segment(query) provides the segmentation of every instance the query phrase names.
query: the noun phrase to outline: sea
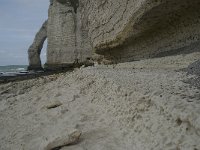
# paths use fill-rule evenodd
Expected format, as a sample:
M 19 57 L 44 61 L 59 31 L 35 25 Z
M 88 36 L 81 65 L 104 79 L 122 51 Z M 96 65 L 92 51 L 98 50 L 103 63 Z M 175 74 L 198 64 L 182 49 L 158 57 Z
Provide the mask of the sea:
M 0 74 L 9 73 L 19 73 L 23 71 L 26 71 L 27 69 L 27 65 L 9 65 L 7 66 L 0 66 Z
M 10 65 L 8 66 L 0 66 L 0 84 L 3 83 L 4 83 L 17 80 L 29 79 L 41 76 L 43 73 L 44 75 L 44 71 L 27 71 L 27 67 L 29 66 L 25 65 Z

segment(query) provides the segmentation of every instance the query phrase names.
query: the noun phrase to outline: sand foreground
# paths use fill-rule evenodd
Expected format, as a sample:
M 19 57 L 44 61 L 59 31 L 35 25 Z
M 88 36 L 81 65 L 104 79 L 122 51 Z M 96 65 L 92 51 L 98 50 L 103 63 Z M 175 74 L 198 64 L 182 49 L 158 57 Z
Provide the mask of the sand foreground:
M 65 137 L 75 130 L 81 131 L 81 135 L 79 141 L 69 146 L 60 147 L 61 150 L 162 150 L 200 150 L 200 90 L 184 81 L 195 77 L 179 70 L 186 67 L 191 63 L 200 58 L 200 53 L 193 53 L 193 54 L 165 57 L 115 65 L 105 66 L 101 65 L 97 66 L 78 69 L 70 73 L 64 73 L 25 81 L 15 82 L 0 85 L 0 150 L 44 150 L 46 146 L 57 138 Z

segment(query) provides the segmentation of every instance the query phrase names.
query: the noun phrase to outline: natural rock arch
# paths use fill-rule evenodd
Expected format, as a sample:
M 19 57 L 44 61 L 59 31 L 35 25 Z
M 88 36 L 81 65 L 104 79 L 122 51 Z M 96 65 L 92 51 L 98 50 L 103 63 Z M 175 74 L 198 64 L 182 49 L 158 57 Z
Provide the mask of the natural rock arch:
M 39 57 L 43 43 L 48 35 L 47 52 L 47 60 L 45 65 L 46 69 L 52 70 L 56 69 L 73 67 L 74 62 L 79 61 L 77 62 L 84 63 L 89 58 L 93 57 L 95 53 L 102 55 L 104 59 L 114 63 L 133 61 L 153 57 L 160 57 L 164 56 L 184 53 L 188 53 L 194 50 L 199 50 L 200 38 L 200 4 L 199 0 L 126 0 L 56 0 L 50 0 L 50 5 L 48 15 L 48 25 L 44 25 L 40 30 L 36 36 L 33 44 L 29 49 L 29 69 L 41 68 L 41 62 Z
M 42 68 L 40 56 L 42 48 L 44 43 L 47 38 L 47 21 L 48 23 L 47 19 L 43 24 L 39 31 L 37 33 L 35 37 L 34 41 L 30 47 L 29 46 L 28 53 L 29 63 L 28 70 L 40 70 L 44 69 Z

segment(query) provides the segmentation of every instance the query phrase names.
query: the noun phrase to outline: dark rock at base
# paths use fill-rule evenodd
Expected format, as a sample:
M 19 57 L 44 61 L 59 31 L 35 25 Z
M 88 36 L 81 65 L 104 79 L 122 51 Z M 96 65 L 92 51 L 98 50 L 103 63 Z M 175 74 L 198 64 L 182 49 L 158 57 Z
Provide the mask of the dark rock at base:
M 41 66 L 37 66 L 29 65 L 27 68 L 27 70 L 32 71 L 43 71 L 44 70 Z
M 47 64 L 47 62 L 44 66 L 44 70 L 47 71 L 64 71 L 73 70 L 74 68 L 78 68 L 84 65 L 86 67 L 95 65 L 93 64 L 95 63 L 91 60 L 87 60 L 85 61 L 80 63 L 77 61 L 74 62 L 74 63 L 58 64 Z
M 200 76 L 200 60 L 197 61 L 188 66 L 187 71 L 189 74 L 192 74 Z
M 184 82 L 196 87 L 200 89 L 200 60 L 197 61 L 189 65 L 188 68 L 187 68 L 182 71 L 186 71 L 188 74 L 197 75 L 197 77 L 191 78 L 185 81 Z
M 192 78 L 187 80 L 186 83 L 187 83 L 198 88 L 199 90 L 200 88 L 200 77 L 196 77 L 198 78 Z
M 73 68 L 73 64 L 67 64 L 69 63 L 63 64 L 47 64 L 47 62 L 44 66 L 44 70 L 47 71 L 57 71 L 72 70 Z

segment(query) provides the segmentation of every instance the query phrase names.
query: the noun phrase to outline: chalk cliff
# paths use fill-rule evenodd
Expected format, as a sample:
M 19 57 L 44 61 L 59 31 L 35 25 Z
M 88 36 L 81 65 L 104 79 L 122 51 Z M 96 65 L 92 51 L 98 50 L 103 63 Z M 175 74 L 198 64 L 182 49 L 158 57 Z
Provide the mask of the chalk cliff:
M 53 0 L 50 5 L 49 12 L 48 24 L 47 33 L 48 40 L 47 53 L 47 60 L 46 67 L 50 69 L 53 69 L 63 67 L 70 67 L 75 63 L 82 63 L 87 60 L 88 57 L 91 57 L 92 53 L 92 49 L 89 43 L 88 37 L 87 36 L 87 32 L 84 31 L 81 26 L 82 24 L 80 17 L 80 13 L 77 9 L 78 5 L 79 5 L 78 1 L 62 0 Z
M 28 69 L 31 70 L 40 70 L 42 69 L 40 57 L 40 54 L 43 47 L 44 41 L 46 40 L 47 36 L 47 21 L 45 21 L 42 26 L 41 28 L 36 35 L 33 43 L 29 48 L 28 51 L 29 64 Z
M 122 0 L 81 0 L 82 20 L 87 20 L 88 34 L 91 40 L 92 46 L 97 53 L 105 55 L 109 59 L 113 59 L 117 61 L 130 61 L 162 55 L 167 55 L 171 53 L 175 53 L 187 49 L 186 47 L 191 46 L 200 40 L 200 0 Z
M 71 66 L 76 62 L 83 63 L 90 58 L 95 53 L 102 55 L 108 60 L 112 62 L 119 62 L 132 61 L 152 57 L 164 56 L 179 53 L 184 53 L 192 51 L 199 51 L 200 47 L 200 4 L 199 0 L 118 0 L 51 0 L 50 2 L 49 15 L 47 29 L 48 48 L 47 49 L 47 60 L 46 67 L 51 69 L 56 68 Z M 39 64 L 39 60 L 35 63 Z M 32 61 L 35 62 L 33 57 Z

